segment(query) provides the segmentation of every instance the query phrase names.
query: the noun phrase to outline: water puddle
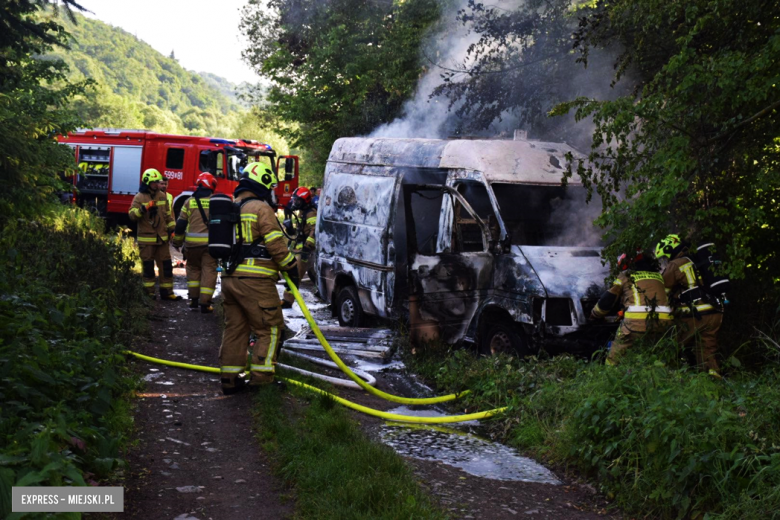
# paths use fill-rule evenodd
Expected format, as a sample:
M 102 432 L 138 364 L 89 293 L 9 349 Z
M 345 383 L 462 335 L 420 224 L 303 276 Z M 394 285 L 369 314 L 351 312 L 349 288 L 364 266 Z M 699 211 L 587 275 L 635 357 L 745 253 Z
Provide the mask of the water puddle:
M 388 422 L 380 429 L 380 437 L 384 443 L 390 446 L 401 455 L 424 460 L 438 461 L 459 468 L 472 475 L 498 480 L 543 483 L 557 485 L 562 484 L 548 469 L 529 458 L 521 456 L 512 448 L 486 440 L 475 435 L 454 428 L 437 425 L 412 425 Z M 431 410 L 412 410 L 406 407 L 399 407 L 389 412 L 406 415 L 425 416 L 440 416 L 444 414 Z M 474 421 L 460 424 L 467 426 L 479 424 Z

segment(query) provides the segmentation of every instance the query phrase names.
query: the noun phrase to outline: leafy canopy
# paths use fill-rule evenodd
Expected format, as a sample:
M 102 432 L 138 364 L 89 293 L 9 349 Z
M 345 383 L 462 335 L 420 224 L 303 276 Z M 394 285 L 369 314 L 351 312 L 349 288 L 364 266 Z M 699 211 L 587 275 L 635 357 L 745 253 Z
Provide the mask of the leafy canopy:
M 58 145 L 53 136 L 76 128 L 79 121 L 73 112 L 67 108 L 72 98 L 84 90 L 86 83 L 72 83 L 67 80 L 65 64 L 57 60 L 38 60 L 32 56 L 44 54 L 54 46 L 65 46 L 66 34 L 62 26 L 53 19 L 41 17 L 41 9 L 58 3 L 44 0 L 32 1 L 0 0 L 0 10 L 3 14 L 0 18 L 0 172 L 3 188 L 0 198 L 0 223 L 11 216 L 32 216 L 54 191 L 58 183 L 55 173 L 73 166 L 72 153 L 68 147 Z M 81 9 L 73 0 L 62 0 L 61 5 L 72 15 L 70 8 Z
M 311 152 L 312 166 L 323 167 L 333 142 L 340 137 L 367 134 L 378 125 L 389 121 L 400 112 L 402 104 L 411 94 L 422 71 L 419 59 L 419 46 L 427 27 L 438 18 L 438 10 L 436 0 L 410 0 L 403 2 L 384 0 L 333 0 L 326 2 L 315 0 L 251 0 L 243 10 L 241 28 L 249 43 L 243 58 L 273 85 L 267 97 L 271 109 L 284 121 L 298 124 L 281 130 L 294 147 L 304 147 Z
M 599 222 L 616 236 L 609 255 L 640 244 L 650 246 L 669 232 L 678 232 L 696 241 L 715 241 L 728 256 L 727 271 L 734 278 L 750 274 L 769 285 L 780 273 L 780 208 L 780 170 L 780 66 L 780 3 L 768 1 L 746 2 L 739 0 L 690 0 L 682 3 L 670 0 L 600 0 L 584 11 L 575 42 L 586 62 L 591 50 L 619 44 L 625 50 L 616 61 L 617 76 L 635 70 L 641 79 L 636 94 L 607 101 L 583 97 L 555 108 L 554 115 L 574 109 L 577 118 L 592 118 L 595 125 L 591 166 L 580 165 L 579 175 L 602 196 L 606 209 Z

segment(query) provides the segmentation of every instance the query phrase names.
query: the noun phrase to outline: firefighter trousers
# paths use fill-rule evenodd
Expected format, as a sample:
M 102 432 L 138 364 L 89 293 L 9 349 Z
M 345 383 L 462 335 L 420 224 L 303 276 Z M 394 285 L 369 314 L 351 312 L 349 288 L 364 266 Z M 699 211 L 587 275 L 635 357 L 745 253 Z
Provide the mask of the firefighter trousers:
M 199 299 L 200 305 L 208 305 L 211 303 L 216 286 L 217 280 L 217 262 L 208 252 L 208 247 L 204 245 L 195 247 L 186 246 L 186 271 L 188 291 L 188 297 L 192 300 Z
M 148 294 L 155 295 L 155 284 L 156 280 L 155 267 L 156 261 L 160 275 L 160 291 L 162 296 L 165 293 L 173 291 L 173 272 L 172 259 L 168 242 L 159 242 L 156 244 L 139 244 L 139 252 L 142 263 L 142 272 L 144 288 Z
M 640 338 L 649 331 L 656 332 L 663 332 L 672 322 L 665 320 L 631 319 L 626 318 L 622 321 L 610 348 L 607 359 L 607 364 L 616 365 L 619 363 L 621 357 L 625 356 L 625 351 L 632 346 L 635 341 Z
M 692 344 L 696 358 L 697 364 L 700 369 L 707 370 L 712 369 L 719 372 L 719 366 L 717 358 L 717 334 L 721 326 L 723 318 L 723 313 L 714 313 L 712 314 L 704 315 L 699 319 L 693 318 L 684 318 L 679 332 L 678 339 L 683 345 Z
M 246 370 L 250 332 L 254 332 L 256 340 L 250 356 L 250 385 L 260 385 L 273 382 L 275 370 L 275 364 L 284 329 L 284 321 L 275 281 L 269 278 L 245 277 L 230 276 L 222 278 L 222 288 L 225 325 L 219 356 L 221 371 L 221 380 L 223 389 L 235 389 L 238 374 Z

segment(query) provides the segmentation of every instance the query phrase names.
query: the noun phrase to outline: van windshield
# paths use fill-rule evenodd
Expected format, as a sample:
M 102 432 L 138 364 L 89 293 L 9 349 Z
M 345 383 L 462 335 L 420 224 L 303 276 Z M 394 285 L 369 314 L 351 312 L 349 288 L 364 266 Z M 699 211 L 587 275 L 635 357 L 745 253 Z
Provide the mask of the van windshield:
M 586 189 L 580 186 L 546 186 L 500 183 L 492 183 L 491 187 L 495 195 L 499 208 L 499 212 L 509 234 L 512 245 L 587 247 L 602 247 L 601 233 L 592 221 L 601 214 L 601 204 L 597 197 L 586 203 Z

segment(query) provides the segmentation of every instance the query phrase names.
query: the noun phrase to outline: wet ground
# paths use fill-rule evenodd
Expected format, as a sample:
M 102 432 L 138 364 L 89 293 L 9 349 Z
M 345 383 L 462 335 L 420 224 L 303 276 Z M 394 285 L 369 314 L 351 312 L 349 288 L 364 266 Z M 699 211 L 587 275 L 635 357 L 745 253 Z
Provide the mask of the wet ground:
M 412 425 L 386 421 L 355 412 L 354 416 L 372 438 L 391 447 L 408 461 L 422 486 L 437 500 L 444 511 L 452 518 L 486 518 L 497 519 L 521 517 L 560 519 L 586 519 L 607 517 L 607 504 L 590 485 L 575 483 L 566 477 L 554 474 L 551 470 L 511 448 L 482 437 L 479 423 L 475 421 L 450 425 Z M 346 354 L 340 356 L 348 365 L 369 372 L 377 378 L 377 387 L 395 395 L 416 396 L 434 396 L 434 391 L 406 370 L 402 362 L 396 358 L 383 361 L 373 358 L 363 358 Z M 428 416 L 443 416 L 445 411 L 432 408 L 399 406 L 359 391 L 341 389 L 338 394 L 352 401 L 381 410 L 405 415 Z M 324 327 L 337 325 L 329 309 L 313 297 L 311 286 L 304 282 L 301 291 L 308 306 L 310 301 L 315 320 Z M 307 326 L 296 303 L 293 308 L 285 311 L 286 320 L 296 332 L 299 324 Z M 322 370 L 329 375 L 346 377 L 334 371 Z M 318 357 L 328 358 L 327 353 L 321 352 Z M 305 354 L 316 355 L 310 349 Z
M 217 376 L 134 361 L 147 386 L 138 396 L 136 414 L 138 444 L 128 455 L 129 467 L 124 477 L 126 512 L 115 518 L 172 519 L 177 520 L 289 518 L 295 514 L 292 494 L 275 478 L 254 435 L 250 394 L 222 397 Z M 406 426 L 356 413 L 352 414 L 372 439 L 388 444 L 406 459 L 421 484 L 452 518 L 514 518 L 518 516 L 534 518 L 603 518 L 605 503 L 590 486 L 574 484 L 509 448 L 480 437 L 477 423 L 443 427 Z M 192 313 L 184 300 L 178 303 L 156 302 L 152 318 L 153 335 L 137 347 L 145 355 L 216 367 L 221 331 L 215 314 Z M 343 357 L 352 364 L 376 375 L 378 388 L 400 395 L 419 395 L 433 392 L 414 377 L 406 373 L 401 362 Z M 377 409 L 407 414 L 438 413 L 403 408 L 360 391 L 346 389 L 338 391 L 343 397 Z M 302 294 L 319 325 L 338 326 L 327 307 L 312 296 L 313 286 L 305 280 L 301 286 Z M 297 305 L 284 311 L 287 325 L 297 331 L 305 321 Z M 186 297 L 184 269 L 175 269 L 176 293 Z M 339 375 L 334 371 L 322 370 L 330 375 Z

